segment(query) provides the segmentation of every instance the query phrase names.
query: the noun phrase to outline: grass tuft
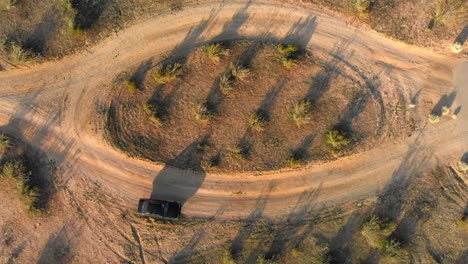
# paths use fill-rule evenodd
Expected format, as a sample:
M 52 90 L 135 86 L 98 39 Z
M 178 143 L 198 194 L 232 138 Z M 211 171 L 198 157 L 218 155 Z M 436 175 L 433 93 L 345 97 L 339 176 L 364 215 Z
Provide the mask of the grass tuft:
M 204 48 L 205 53 L 210 60 L 215 63 L 218 63 L 221 59 L 222 56 L 225 56 L 229 54 L 229 50 L 224 47 L 221 43 L 214 43 L 209 45 Z
M 154 79 L 156 83 L 161 84 L 167 83 L 177 78 L 182 66 L 178 63 L 173 63 L 175 64 L 170 64 L 157 68 L 154 74 L 153 75 L 153 79 Z
M 277 51 L 279 52 L 283 66 L 287 69 L 291 69 L 292 67 L 296 65 L 296 61 L 299 50 L 299 47 L 298 47 L 294 45 L 287 45 L 279 44 L 277 47 Z
M 34 204 L 38 196 L 39 191 L 37 187 L 31 187 L 30 180 L 31 172 L 27 170 L 25 164 L 20 160 L 14 160 L 5 164 L 2 169 L 2 176 L 8 178 L 15 180 L 17 192 L 20 198 L 26 206 L 28 210 L 35 211 L 35 206 Z
M 250 74 L 250 70 L 241 65 L 238 61 L 237 63 L 231 63 L 230 67 L 230 71 L 233 78 L 238 81 L 245 81 Z
M 325 141 L 329 147 L 333 150 L 338 152 L 342 150 L 346 147 L 351 143 L 351 140 L 348 138 L 346 133 L 342 131 L 336 130 L 329 130 L 325 135 Z
M 2 153 L 7 150 L 11 148 L 12 146 L 12 144 L 9 137 L 4 134 L 0 134 L 0 153 Z
M 231 91 L 233 90 L 233 83 L 230 79 L 230 76 L 226 74 L 222 76 L 221 76 L 219 80 L 219 88 L 221 92 L 225 95 L 226 95 Z
M 299 127 L 305 124 L 310 123 L 311 119 L 311 115 L 310 117 L 311 111 L 312 106 L 309 100 L 302 100 L 302 101 L 296 102 L 293 105 L 290 111 L 291 118 L 294 123 Z
M 207 122 L 209 121 L 211 117 L 211 113 L 208 110 L 206 103 L 201 103 L 197 105 L 196 106 L 194 110 L 195 114 L 195 119 L 198 121 L 203 122 Z
M 428 118 L 429 123 L 434 124 L 438 123 L 439 121 L 440 123 L 440 117 L 438 115 L 434 114 L 430 114 Z
M 29 63 L 34 57 L 34 53 L 31 51 L 23 49 L 22 47 L 16 44 L 13 44 L 10 48 L 9 57 L 12 64 L 19 65 L 24 65 Z
M 388 223 L 383 223 L 378 217 L 374 215 L 371 219 L 362 226 L 361 233 L 372 248 L 380 249 L 385 251 L 385 246 L 390 253 L 394 249 L 399 245 L 391 241 L 387 241 L 388 237 L 396 230 L 397 226 L 396 224 L 390 222 Z
M 143 109 L 148 116 L 149 118 L 155 125 L 160 126 L 161 124 L 161 120 L 158 113 L 158 108 L 157 104 L 148 102 L 147 102 L 143 104 Z
M 261 114 L 257 113 L 252 113 L 249 117 L 248 122 L 248 126 L 251 130 L 259 132 L 264 130 L 264 129 L 266 125 L 266 120 Z
M 138 86 L 136 82 L 132 80 L 126 80 L 125 83 L 125 85 L 131 94 L 135 94 L 138 90 Z

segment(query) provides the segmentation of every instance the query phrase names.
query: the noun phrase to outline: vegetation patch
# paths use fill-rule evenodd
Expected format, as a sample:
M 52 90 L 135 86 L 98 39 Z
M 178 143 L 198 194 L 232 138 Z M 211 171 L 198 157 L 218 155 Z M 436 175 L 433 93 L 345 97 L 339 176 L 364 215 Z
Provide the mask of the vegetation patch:
M 149 70 L 138 84 L 146 89 L 133 93 L 133 83 L 127 83 L 126 87 L 114 82 L 117 87 L 113 91 L 112 107 L 106 113 L 106 137 L 112 144 L 130 155 L 158 162 L 167 162 L 181 168 L 227 171 L 242 171 L 271 170 L 286 167 L 298 167 L 312 162 L 334 159 L 336 155 L 358 151 L 358 147 L 366 148 L 372 146 L 371 142 L 380 136 L 374 133 L 378 128 L 378 120 L 380 115 L 379 104 L 371 98 L 357 110 L 349 106 L 355 99 L 354 94 L 365 94 L 368 88 L 350 78 L 351 72 L 337 73 L 331 80 L 324 80 L 321 76 L 326 69 L 322 61 L 293 45 L 281 45 L 248 41 L 235 41 L 230 43 L 210 45 L 194 49 L 183 58 L 166 58 L 164 63 L 153 62 L 156 67 Z M 352 126 L 353 134 L 346 134 L 339 130 L 333 131 L 329 129 L 346 120 Z M 285 68 L 278 56 L 294 60 L 294 69 Z M 251 54 L 252 60 L 245 64 L 244 55 L 252 45 L 256 45 L 255 54 Z M 201 150 L 192 146 L 198 145 L 199 139 L 207 137 L 210 143 Z M 321 87 L 321 94 L 316 94 L 317 86 Z M 131 92 L 119 92 L 124 88 Z M 352 137 L 359 134 L 359 139 Z M 291 152 L 291 148 L 299 150 Z M 229 47 L 228 53 L 224 47 Z

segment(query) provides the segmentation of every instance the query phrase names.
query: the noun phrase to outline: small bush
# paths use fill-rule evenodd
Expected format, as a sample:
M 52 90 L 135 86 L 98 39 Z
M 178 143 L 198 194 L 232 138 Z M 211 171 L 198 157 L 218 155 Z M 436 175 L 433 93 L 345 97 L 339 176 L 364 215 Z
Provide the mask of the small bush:
M 442 116 L 445 116 L 450 113 L 450 109 L 446 106 L 442 106 L 441 110 Z
M 460 171 L 463 172 L 468 172 L 468 164 L 462 161 L 459 162 L 459 166 L 458 166 Z
M 391 257 L 399 255 L 400 245 L 401 244 L 397 241 L 393 239 L 389 240 L 385 240 L 382 248 L 383 254 L 386 256 Z
M 245 159 L 247 155 L 247 150 L 243 148 L 243 147 L 239 145 L 235 145 L 230 148 L 230 153 L 231 151 L 232 156 L 238 159 Z
M 352 3 L 353 8 L 356 13 L 361 19 L 365 19 L 369 16 L 371 0 L 353 0 Z
M 428 120 L 431 124 L 435 124 L 439 122 L 440 122 L 440 117 L 438 115 L 434 114 L 430 114 L 428 118 Z
M 248 125 L 251 130 L 258 131 L 263 131 L 266 125 L 266 120 L 261 114 L 257 113 L 252 113 L 249 117 L 248 121 Z
M 131 94 L 135 94 L 138 90 L 138 87 L 136 82 L 132 80 L 129 80 L 125 81 L 125 84 L 127 88 Z
M 250 70 L 246 68 L 239 63 L 231 63 L 230 68 L 230 70 L 232 77 L 238 81 L 244 81 L 250 74 Z
M 397 228 L 396 224 L 392 223 L 382 223 L 378 217 L 374 215 L 371 219 L 362 226 L 361 233 L 371 247 L 379 249 L 384 250 L 384 246 L 388 248 L 386 249 L 391 251 L 396 246 L 395 242 L 390 242 L 386 240 Z
M 5 164 L 2 169 L 2 176 L 12 179 L 16 182 L 16 188 L 19 196 L 29 210 L 34 210 L 34 203 L 38 195 L 38 188 L 32 187 L 30 184 L 30 180 L 31 172 L 27 170 L 27 169 L 23 162 L 19 160 L 14 160 Z
M 279 44 L 277 47 L 278 52 L 280 53 L 281 61 L 284 67 L 288 69 L 289 69 L 296 65 L 296 59 L 299 49 L 297 46 L 293 45 L 287 45 Z
M 219 88 L 221 92 L 225 95 L 227 95 L 232 89 L 233 91 L 233 84 L 231 80 L 230 79 L 229 75 L 228 75 L 224 74 L 226 75 L 221 76 L 219 80 Z
M 16 3 L 16 0 L 0 0 L 0 11 L 7 11 L 13 8 Z
M 325 141 L 333 150 L 338 151 L 339 151 L 346 147 L 350 144 L 351 140 L 347 138 L 347 134 L 345 132 L 337 130 L 329 130 L 325 135 Z
M 303 164 L 304 160 L 300 157 L 298 157 L 292 153 L 287 160 L 288 163 L 291 168 L 295 168 L 299 167 Z
M 218 43 L 214 43 L 205 47 L 204 51 L 208 57 L 212 62 L 217 63 L 220 61 L 221 57 L 229 54 L 229 50 L 225 48 L 222 44 Z
M 16 44 L 13 44 L 10 48 L 9 57 L 12 64 L 18 65 L 22 65 L 26 64 L 31 61 L 34 57 L 34 53 L 28 50 L 23 49 L 22 47 Z
M 310 113 L 311 115 L 311 105 L 310 101 L 306 100 L 302 100 L 304 101 L 295 102 L 292 107 L 290 111 L 291 118 L 294 123 L 299 127 L 304 124 L 309 123 L 311 120 Z
M 11 148 L 12 146 L 10 139 L 4 134 L 0 134 L 0 153 L 2 153 L 7 150 Z
M 206 122 L 210 120 L 211 115 L 207 108 L 206 103 L 201 103 L 196 106 L 194 110 L 195 114 L 195 119 L 198 121 L 202 122 Z
M 222 258 L 221 259 L 221 263 L 224 264 L 236 264 L 236 263 L 232 257 L 232 256 L 229 250 L 225 249 L 223 252 Z
M 158 114 L 158 108 L 157 104 L 148 102 L 147 102 L 143 104 L 143 109 L 150 119 L 155 125 L 159 126 L 161 125 L 161 121 Z
M 155 72 L 153 76 L 153 80 L 154 79 L 156 83 L 163 84 L 173 80 L 176 79 L 182 66 L 178 63 L 173 63 L 175 64 L 169 64 L 162 67 L 159 67 Z

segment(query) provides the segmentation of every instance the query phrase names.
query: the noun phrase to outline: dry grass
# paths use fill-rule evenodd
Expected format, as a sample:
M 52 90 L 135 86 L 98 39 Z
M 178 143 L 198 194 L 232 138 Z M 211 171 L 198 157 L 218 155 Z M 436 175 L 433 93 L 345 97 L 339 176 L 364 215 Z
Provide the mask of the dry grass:
M 132 80 L 127 80 L 126 82 L 125 80 L 125 85 L 130 93 L 133 94 L 135 94 L 138 90 L 138 86 L 136 82 Z
M 355 12 L 358 16 L 359 18 L 364 19 L 368 18 L 370 10 L 371 1 L 369 0 L 353 0 L 352 3 L 353 8 Z
M 277 46 L 277 51 L 279 52 L 282 64 L 286 69 L 290 69 L 296 65 L 296 61 L 297 55 L 299 51 L 299 47 L 298 47 L 294 45 L 286 45 L 280 44 L 278 45 Z
M 226 74 L 224 74 L 224 75 L 220 77 L 219 82 L 219 88 L 221 92 L 225 95 L 226 95 L 231 91 L 233 90 L 233 83 L 230 79 L 230 76 Z
M 461 21 L 466 21 L 468 12 L 468 2 L 464 0 L 441 0 L 437 1 L 432 19 L 435 23 L 439 23 L 448 25 L 452 25 L 457 23 Z
M 15 65 L 25 65 L 29 63 L 35 57 L 34 53 L 28 50 L 23 49 L 22 47 L 16 44 L 14 44 L 10 47 L 9 52 L 9 58 L 11 63 Z
M 248 125 L 251 130 L 259 132 L 264 130 L 266 125 L 266 119 L 261 115 L 257 113 L 252 113 L 249 117 L 248 121 Z
M 250 70 L 241 65 L 238 61 L 237 63 L 231 63 L 230 68 L 231 76 L 237 81 L 244 81 L 248 78 L 250 74 Z
M 330 147 L 334 150 L 336 151 L 340 151 L 346 147 L 351 143 L 351 140 L 347 138 L 347 134 L 345 132 L 337 130 L 329 130 L 325 135 L 325 141 L 328 145 Z
M 0 134 L 0 153 L 4 153 L 4 152 L 12 147 L 12 144 L 9 137 L 8 137 L 4 134 Z
M 207 108 L 206 103 L 199 103 L 201 104 L 197 104 L 194 110 L 196 120 L 202 122 L 208 122 L 210 119 L 211 115 Z
M 207 56 L 212 62 L 217 63 L 220 61 L 222 56 L 225 56 L 229 54 L 229 50 L 224 47 L 221 43 L 214 43 L 209 45 L 204 48 L 204 51 Z
M 16 0 L 0 0 L 0 11 L 8 11 L 13 8 L 14 8 L 15 4 L 16 4 Z
M 22 160 L 13 160 L 3 165 L 2 172 L 1 176 L 14 180 L 16 187 L 18 195 L 25 205 L 28 211 L 34 211 L 35 209 L 34 203 L 38 196 L 39 189 L 30 185 L 30 179 L 31 173 L 26 167 Z
M 378 217 L 374 215 L 371 219 L 362 226 L 361 233 L 372 248 L 383 249 L 387 242 L 387 238 L 396 230 L 397 226 L 393 223 L 383 223 Z M 390 248 L 396 245 L 388 245 Z
M 155 125 L 160 126 L 161 124 L 161 120 L 158 114 L 158 105 L 154 103 L 147 102 L 143 104 L 143 109 L 148 116 L 152 123 L 153 122 Z
M 160 67 L 156 69 L 153 75 L 153 78 L 156 83 L 161 84 L 167 83 L 177 78 L 182 66 L 182 65 L 178 63 L 173 63 L 175 64 L 170 64 Z
M 438 115 L 434 114 L 430 114 L 428 118 L 428 120 L 431 124 L 435 124 L 439 122 L 440 122 L 440 117 Z
M 290 111 L 291 118 L 294 123 L 299 127 L 303 125 L 311 122 L 311 115 L 312 106 L 309 100 L 303 100 L 302 101 L 296 102 L 293 105 Z

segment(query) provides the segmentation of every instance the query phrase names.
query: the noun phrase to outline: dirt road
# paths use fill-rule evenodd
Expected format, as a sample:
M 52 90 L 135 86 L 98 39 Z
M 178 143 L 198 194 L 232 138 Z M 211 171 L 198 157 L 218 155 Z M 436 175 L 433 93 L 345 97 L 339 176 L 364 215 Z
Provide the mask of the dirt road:
M 129 158 L 110 147 L 103 139 L 99 120 L 110 101 L 108 94 L 112 80 L 120 73 L 143 64 L 150 58 L 157 58 L 170 52 L 174 54 L 181 53 L 205 41 L 250 38 L 264 40 L 283 40 L 305 46 L 313 52 L 332 53 L 340 58 L 339 67 L 352 70 L 369 82 L 378 79 L 384 83 L 375 92 L 376 96 L 384 96 L 396 87 L 410 95 L 422 91 L 418 104 L 432 100 L 436 102 L 445 94 L 457 87 L 457 95 L 452 105 L 468 107 L 467 65 L 461 66 L 462 62 L 418 48 L 391 41 L 374 32 L 354 28 L 326 11 L 285 4 L 259 2 L 251 3 L 229 1 L 229 3 L 206 3 L 135 24 L 85 52 L 67 57 L 59 61 L 45 63 L 28 69 L 0 72 L 0 121 L 2 131 L 22 137 L 44 151 L 61 166 L 64 178 L 87 176 L 98 180 L 111 187 L 128 199 L 130 205 L 135 205 L 138 198 L 151 196 L 186 201 L 183 212 L 189 217 L 210 216 L 225 219 L 261 216 L 277 218 L 300 214 L 325 206 L 352 200 L 371 198 L 388 185 L 406 178 L 422 169 L 432 166 L 435 162 L 459 159 L 467 149 L 468 115 L 462 110 L 457 120 L 445 119 L 439 124 L 425 126 L 406 139 L 395 142 L 384 142 L 376 148 L 353 156 L 295 171 L 281 171 L 258 174 L 244 173 L 231 175 L 197 174 Z

